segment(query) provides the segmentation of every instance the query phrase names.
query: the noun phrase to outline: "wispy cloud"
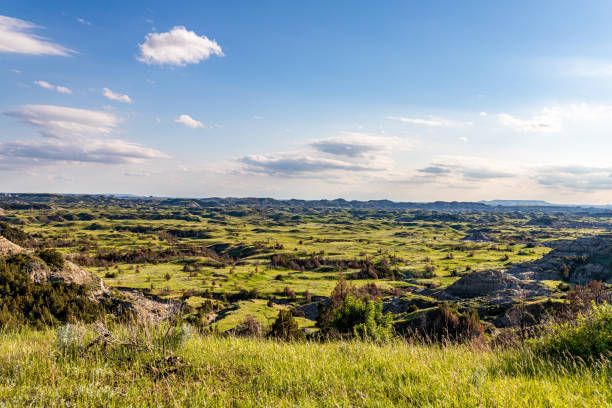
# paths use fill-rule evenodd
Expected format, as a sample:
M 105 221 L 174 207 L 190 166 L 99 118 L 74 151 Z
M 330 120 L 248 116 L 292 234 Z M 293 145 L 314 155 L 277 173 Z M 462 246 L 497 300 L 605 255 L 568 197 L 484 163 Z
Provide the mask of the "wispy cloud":
M 342 160 L 312 156 L 310 155 L 298 152 L 288 152 L 286 153 L 278 153 L 259 155 L 250 155 L 240 158 L 239 162 L 247 165 L 247 169 L 253 172 L 274 176 L 283 176 L 290 177 L 303 176 L 307 175 L 311 177 L 324 177 L 323 173 L 332 170 L 355 171 L 374 171 L 379 169 L 366 165 L 362 165 Z
M 138 60 L 147 64 L 169 65 L 176 66 L 184 66 L 187 64 L 193 64 L 208 59 L 211 55 L 224 56 L 222 48 L 215 40 L 211 40 L 205 36 L 198 36 L 194 31 L 188 31 L 184 26 L 176 26 L 168 32 L 160 33 L 149 33 L 145 38 L 145 43 L 139 44 L 140 52 Z
M 49 164 L 54 162 L 77 163 L 104 163 L 109 164 L 136 163 L 152 159 L 169 157 L 160 151 L 127 141 L 108 137 L 117 132 L 116 127 L 120 119 L 114 114 L 107 112 L 47 105 L 25 105 L 14 111 L 5 113 L 9 116 L 17 118 L 38 129 L 45 138 L 37 140 L 21 140 L 0 142 L 0 161 L 6 169 L 6 164 L 14 165 L 31 166 Z
M 576 191 L 592 192 L 604 190 L 612 190 L 612 167 L 606 166 L 601 167 L 578 165 L 557 165 L 555 166 L 548 166 L 536 168 L 532 177 L 542 186 L 553 188 L 563 188 Z
M 349 132 L 343 132 L 342 136 L 318 139 L 308 142 L 307 149 L 285 152 L 248 155 L 238 159 L 243 166 L 244 171 L 252 173 L 283 177 L 308 177 L 313 178 L 336 177 L 348 174 L 357 174 L 364 175 L 391 171 L 393 161 L 389 155 L 392 150 L 406 148 L 407 144 L 396 138 L 390 137 Z
M 43 135 L 50 137 L 59 137 L 79 135 L 108 135 L 115 132 L 115 128 L 119 122 L 119 118 L 115 115 L 108 112 L 66 107 L 50 105 L 25 105 L 14 111 L 6 112 L 6 115 L 17 118 L 28 124 L 37 127 Z
M 77 17 L 76 20 L 78 22 L 81 24 L 89 26 L 93 25 L 92 24 L 91 22 L 80 17 Z
M 343 132 L 343 136 L 320 139 L 311 142 L 310 145 L 317 151 L 333 155 L 351 157 L 351 158 L 364 157 L 374 154 L 379 154 L 383 152 L 388 152 L 392 150 L 404 150 L 409 148 L 409 142 L 393 137 L 382 136 L 351 132 Z
M 0 15 L 0 52 L 39 55 L 49 55 L 68 56 L 75 52 L 38 35 L 32 33 L 31 31 L 40 27 L 30 22 L 16 18 Z
M 527 118 L 523 118 L 506 113 L 501 113 L 497 115 L 502 124 L 515 130 L 521 132 L 550 133 L 562 131 L 565 122 L 591 122 L 603 120 L 608 121 L 612 124 L 612 106 L 604 105 L 590 105 L 585 103 L 559 106 L 547 107 L 542 109 L 536 114 Z
M 176 119 L 175 120 L 176 123 L 180 123 L 184 125 L 193 129 L 200 128 L 204 128 L 204 124 L 201 122 L 197 120 L 186 114 L 182 114 Z
M 15 162 L 30 163 L 36 162 L 44 164 L 50 162 L 119 164 L 128 163 L 137 163 L 147 160 L 169 157 L 155 149 L 148 148 L 137 144 L 117 139 L 105 140 L 95 140 L 89 139 L 85 140 L 45 139 L 46 140 L 28 141 L 0 142 L 0 156 L 8 157 Z
M 433 127 L 453 127 L 468 126 L 472 126 L 473 122 L 465 122 L 432 116 L 425 118 L 399 117 L 393 116 L 389 116 L 388 119 L 395 120 L 405 123 L 424 126 Z
M 119 94 L 112 91 L 108 88 L 103 88 L 102 94 L 108 99 L 120 102 L 127 103 L 132 103 L 132 101 L 130 97 L 126 94 Z
M 443 185 L 447 187 L 452 187 L 475 185 L 501 179 L 510 179 L 523 176 L 525 171 L 522 165 L 514 163 L 507 163 L 475 157 L 457 156 L 445 156 L 433 161 L 425 167 L 416 170 L 412 176 L 407 179 L 409 183 L 423 184 L 427 183 Z
M 58 86 L 48 83 L 49 82 L 39 80 L 34 82 L 37 85 L 43 88 L 51 90 L 54 90 L 61 93 L 68 94 L 72 94 L 72 90 L 68 88 L 63 86 Z

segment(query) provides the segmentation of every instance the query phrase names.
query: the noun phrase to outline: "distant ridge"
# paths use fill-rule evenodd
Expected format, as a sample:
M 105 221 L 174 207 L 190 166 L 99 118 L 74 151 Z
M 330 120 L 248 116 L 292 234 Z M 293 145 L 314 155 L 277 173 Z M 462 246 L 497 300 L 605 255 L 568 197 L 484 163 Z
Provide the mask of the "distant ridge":
M 478 202 L 481 203 L 493 206 L 561 206 L 559 205 L 550 203 L 546 201 L 542 200 L 482 200 Z
M 0 210 L 53 209 L 54 205 L 80 203 L 89 204 L 126 206 L 139 205 L 194 208 L 201 207 L 232 207 L 241 206 L 257 208 L 307 209 L 372 210 L 398 211 L 407 210 L 435 211 L 445 213 L 468 212 L 489 212 L 494 213 L 515 212 L 562 213 L 579 213 L 604 216 L 612 216 L 611 206 L 575 205 L 559 205 L 537 200 L 496 200 L 476 202 L 445 201 L 425 202 L 396 202 L 388 200 L 371 200 L 365 201 L 338 199 L 308 200 L 292 199 L 284 200 L 262 197 L 250 197 L 238 198 L 234 197 L 186 198 L 152 197 L 105 194 L 60 194 L 38 193 L 0 193 Z M 0 220 L 7 217 L 0 215 Z

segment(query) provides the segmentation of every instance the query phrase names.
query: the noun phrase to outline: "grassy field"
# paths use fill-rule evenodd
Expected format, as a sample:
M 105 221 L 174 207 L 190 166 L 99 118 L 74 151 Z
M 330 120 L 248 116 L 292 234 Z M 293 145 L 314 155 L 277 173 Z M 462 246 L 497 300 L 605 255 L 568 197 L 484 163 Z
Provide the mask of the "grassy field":
M 10 331 L 0 328 L 0 407 L 184 407 L 612 407 L 612 370 L 607 335 L 612 316 L 608 308 L 602 325 L 558 337 L 574 348 L 574 356 L 598 356 L 588 362 L 557 351 L 553 358 L 524 339 L 522 332 L 493 323 L 506 312 L 484 298 L 456 299 L 450 307 L 445 301 L 443 290 L 463 276 L 485 269 L 502 269 L 541 258 L 551 250 L 547 242 L 599 234 L 612 228 L 612 217 L 580 215 L 558 217 L 559 224 L 542 225 L 540 213 L 515 213 L 351 210 L 323 208 L 193 207 L 155 205 L 138 201 L 117 201 L 123 205 L 100 205 L 59 201 L 54 206 L 6 211 L 1 219 L 29 233 L 21 244 L 34 254 L 39 248 L 54 248 L 113 287 L 134 288 L 161 298 L 181 299 L 191 306 L 176 325 L 192 332 L 176 348 L 160 341 L 166 322 L 158 326 L 126 326 L 110 314 L 102 315 L 117 337 L 87 348 L 96 335 L 95 325 L 81 327 L 68 348 L 53 328 L 37 329 L 26 326 Z M 400 309 L 392 311 L 394 337 L 385 344 L 347 338 L 357 332 L 344 332 L 344 340 L 316 341 L 330 334 L 303 311 L 342 285 L 361 287 L 374 284 L 376 290 L 365 295 Z M 455 338 L 456 343 L 424 344 L 417 341 L 409 325 L 427 318 L 436 323 L 436 316 L 450 316 L 446 322 L 476 322 L 477 335 Z M 568 303 L 569 282 L 548 280 L 534 283 L 549 290 L 528 299 L 510 299 L 512 311 L 528 314 L 542 305 L 548 312 Z M 307 329 L 311 342 L 273 341 L 272 323 L 282 314 L 294 315 L 298 328 Z M 255 338 L 238 337 L 232 330 L 249 316 L 263 325 Z M 488 240 L 469 239 L 477 233 L 485 233 Z M 501 343 L 515 345 L 506 349 L 493 348 Z M 137 330 L 139 339 L 130 338 L 131 330 Z
M 159 376 L 155 359 L 145 352 L 120 353 L 96 349 L 74 355 L 59 352 L 54 331 L 26 331 L 0 334 L 0 406 L 63 407 L 183 407 L 472 407 L 612 407 L 612 369 L 608 360 L 586 365 L 573 360 L 554 362 L 536 358 L 528 351 L 492 351 L 464 345 L 435 346 L 414 344 L 398 341 L 383 345 L 359 342 L 305 343 L 278 343 L 270 340 L 207 336 L 196 336 L 181 346 L 175 353 L 183 361 L 179 371 Z
M 213 296 L 219 309 L 228 309 L 215 323 L 219 330 L 230 329 L 248 314 L 253 314 L 259 321 L 266 322 L 282 308 L 303 305 L 307 293 L 311 296 L 328 296 L 336 284 L 339 272 L 350 278 L 360 270 L 327 265 L 299 270 L 274 265 L 271 261 L 273 254 L 304 260 L 315 256 L 328 261 L 387 262 L 394 276 L 361 277 L 353 282 L 359 287 L 373 282 L 390 293 L 395 289 L 445 288 L 465 274 L 488 268 L 501 269 L 510 263 L 525 262 L 539 258 L 551 250 L 542 244 L 552 240 L 602 233 L 601 223 L 610 221 L 604 218 L 566 217 L 565 221 L 582 223 L 577 227 L 531 225 L 529 221 L 538 217 L 512 213 L 491 215 L 487 213 L 442 214 L 429 211 L 397 211 L 277 208 L 273 209 L 242 206 L 227 208 L 186 208 L 178 206 L 126 206 L 56 203 L 52 209 L 10 211 L 10 220 L 35 237 L 42 246 L 57 248 L 85 268 L 103 278 L 108 286 L 136 288 L 164 298 L 182 298 L 195 308 Z M 146 261 L 98 260 L 113 254 L 148 251 L 154 255 L 184 247 L 211 249 L 213 254 L 178 255 Z M 473 231 L 486 230 L 494 242 L 475 242 L 463 239 Z M 253 302 L 226 302 L 222 300 L 243 291 L 254 291 Z M 561 281 L 550 281 L 547 285 L 555 291 Z M 287 297 L 285 287 L 295 293 L 295 298 Z M 313 322 L 300 320 L 301 327 L 311 326 Z

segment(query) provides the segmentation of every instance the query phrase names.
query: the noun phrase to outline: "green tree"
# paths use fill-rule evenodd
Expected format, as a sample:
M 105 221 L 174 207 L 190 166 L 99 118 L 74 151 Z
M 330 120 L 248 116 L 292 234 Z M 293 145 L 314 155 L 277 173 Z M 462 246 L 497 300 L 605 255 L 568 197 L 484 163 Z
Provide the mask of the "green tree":
M 350 334 L 360 338 L 383 342 L 389 340 L 392 336 L 392 317 L 390 313 L 383 314 L 383 308 L 382 301 L 378 300 L 374 301 L 362 301 L 351 296 L 347 296 L 340 307 L 335 310 L 331 323 L 332 327 L 342 334 Z
M 305 334 L 299 327 L 293 316 L 289 310 L 281 310 L 277 318 L 270 328 L 269 336 L 282 340 L 293 341 L 305 340 Z

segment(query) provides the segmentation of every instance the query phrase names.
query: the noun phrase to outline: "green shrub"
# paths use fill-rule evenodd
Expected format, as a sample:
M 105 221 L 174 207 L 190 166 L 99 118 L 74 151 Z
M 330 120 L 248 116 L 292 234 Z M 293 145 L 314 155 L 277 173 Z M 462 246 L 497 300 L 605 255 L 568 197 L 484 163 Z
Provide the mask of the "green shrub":
M 89 300 L 86 295 L 86 288 L 80 285 L 72 284 L 67 284 L 63 282 L 43 283 L 36 283 L 30 279 L 25 270 L 18 264 L 11 264 L 0 262 L 0 326 L 17 327 L 24 324 L 29 324 L 37 326 L 54 325 L 60 322 L 71 322 L 81 320 L 89 323 L 103 314 L 103 306 Z
M 527 342 L 535 353 L 555 357 L 560 357 L 569 355 L 586 360 L 597 358 L 612 354 L 612 305 L 608 303 L 594 304 L 590 310 L 579 313 L 574 321 L 551 324 L 544 336 Z
M 63 255 L 58 251 L 54 249 L 43 249 L 38 251 L 36 255 L 46 263 L 50 268 L 55 270 L 59 270 L 63 269 L 65 262 Z
M 0 222 L 0 236 L 3 236 L 10 241 L 18 245 L 26 246 L 30 238 L 28 234 L 24 232 L 17 228 L 15 228 L 4 222 Z
M 279 339 L 288 341 L 299 340 L 304 340 L 305 336 L 304 332 L 299 327 L 292 314 L 289 310 L 281 310 L 277 318 L 270 328 L 269 336 Z
M 409 331 L 428 341 L 445 342 L 449 341 L 454 342 L 475 341 L 484 339 L 484 327 L 480 321 L 479 315 L 476 310 L 471 310 L 459 312 L 455 304 L 442 302 L 436 308 L 422 312 L 421 318 L 413 319 L 409 322 Z
M 333 317 L 331 321 L 331 326 L 341 334 L 350 334 L 363 339 L 368 339 L 378 341 L 388 341 L 392 336 L 392 317 L 390 313 L 384 314 L 381 300 L 364 302 L 351 296 L 347 296 L 340 307 L 334 311 Z

